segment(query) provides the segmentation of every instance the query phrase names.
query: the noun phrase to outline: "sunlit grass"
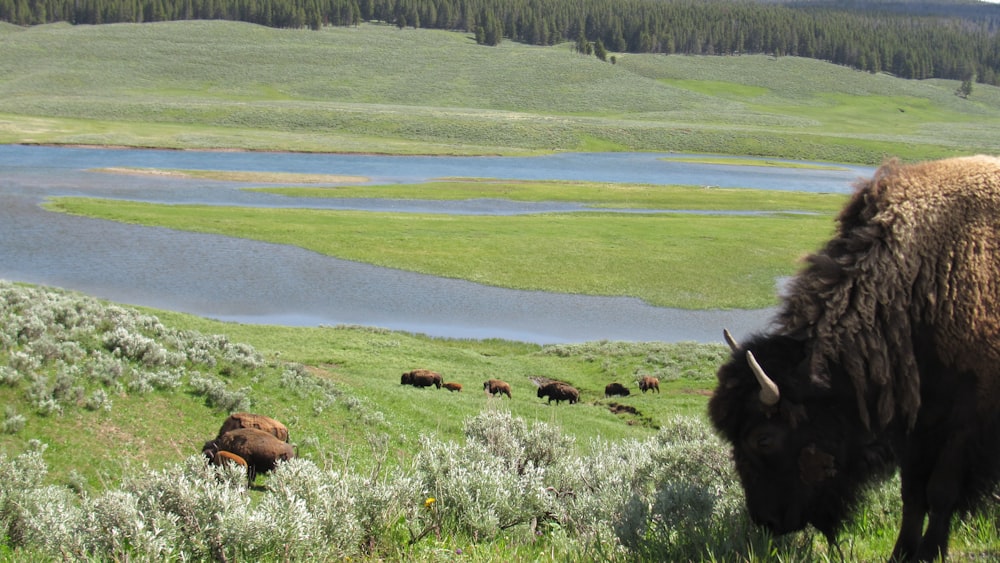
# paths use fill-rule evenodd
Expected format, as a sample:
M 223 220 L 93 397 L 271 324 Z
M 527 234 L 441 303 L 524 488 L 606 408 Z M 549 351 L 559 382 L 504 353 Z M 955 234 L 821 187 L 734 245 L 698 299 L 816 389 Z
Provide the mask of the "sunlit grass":
M 657 306 L 688 308 L 761 308 L 775 304 L 775 280 L 795 273 L 798 257 L 817 248 L 833 229 L 831 214 L 774 214 L 759 215 L 660 213 L 572 213 L 508 216 L 479 216 L 295 209 L 265 209 L 185 205 L 168 206 L 136 202 L 61 197 L 47 204 L 48 209 L 125 222 L 244 238 L 302 247 L 328 256 L 508 288 L 597 295 L 637 297 Z M 712 264 L 712 275 L 706 275 L 705 264 Z

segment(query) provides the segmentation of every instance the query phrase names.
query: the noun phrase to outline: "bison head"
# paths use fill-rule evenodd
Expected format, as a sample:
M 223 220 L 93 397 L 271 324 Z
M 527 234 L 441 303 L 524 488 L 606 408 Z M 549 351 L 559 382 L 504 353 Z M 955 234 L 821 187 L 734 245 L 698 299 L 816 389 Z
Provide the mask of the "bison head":
M 837 368 L 831 367 L 830 377 L 817 378 L 810 372 L 809 342 L 782 336 L 759 336 L 742 347 L 731 341 L 732 357 L 718 371 L 718 386 L 709 403 L 709 416 L 714 426 L 732 446 L 733 458 L 746 495 L 747 506 L 752 519 L 777 534 L 792 532 L 811 524 L 832 541 L 855 505 L 866 483 L 876 476 L 887 477 L 895 468 L 891 448 L 868 431 L 857 411 L 856 394 L 847 377 L 836 377 Z

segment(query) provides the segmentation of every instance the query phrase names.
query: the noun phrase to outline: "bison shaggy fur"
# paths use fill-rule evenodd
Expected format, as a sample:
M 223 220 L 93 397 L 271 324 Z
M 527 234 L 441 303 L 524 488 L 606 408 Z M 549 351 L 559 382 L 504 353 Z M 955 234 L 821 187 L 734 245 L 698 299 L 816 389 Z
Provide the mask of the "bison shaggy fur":
M 931 560 L 946 557 L 952 515 L 965 513 L 989 498 L 1000 478 L 1000 158 L 979 156 L 907 165 L 892 161 L 882 166 L 871 179 L 861 182 L 838 218 L 837 230 L 823 248 L 807 258 L 804 268 L 789 284 L 770 331 L 732 345 L 732 357 L 718 370 L 718 386 L 707 408 L 713 425 L 730 444 L 752 519 L 776 533 L 792 532 L 811 524 L 834 542 L 867 486 L 900 470 L 903 514 L 891 561 Z
M 274 469 L 279 461 L 287 461 L 295 457 L 294 449 L 291 445 L 280 440 L 268 432 L 253 428 L 241 428 L 227 432 L 221 436 L 205 444 L 203 451 L 213 449 L 217 451 L 223 451 L 232 452 L 246 461 L 248 472 L 248 480 L 252 485 L 258 473 L 266 473 Z
M 258 414 L 240 412 L 231 414 L 223 423 L 217 435 L 218 438 L 229 431 L 241 428 L 255 428 L 270 433 L 280 440 L 287 442 L 289 439 L 289 432 L 286 426 L 280 422 L 270 417 Z
M 571 404 L 578 402 L 579 396 L 579 391 L 575 388 L 568 384 L 560 382 L 551 382 L 539 387 L 537 394 L 538 398 L 548 397 L 547 403 L 551 403 L 554 399 L 557 405 L 563 400 L 567 401 Z
M 660 392 L 659 385 L 659 379 L 655 377 L 651 376 L 643 376 L 638 383 L 640 390 L 644 393 L 647 391 L 655 390 L 658 394 Z
M 411 385 L 417 387 L 428 387 L 432 385 L 439 389 L 442 387 L 442 377 L 439 373 L 426 369 L 417 369 L 401 374 L 401 385 Z
M 510 385 L 504 381 L 496 379 L 490 379 L 484 382 L 484 391 L 493 396 L 500 394 L 505 394 L 508 398 L 512 398 Z
M 605 388 L 605 397 L 618 396 L 626 396 L 630 395 L 630 390 L 620 383 L 616 382 L 608 384 Z

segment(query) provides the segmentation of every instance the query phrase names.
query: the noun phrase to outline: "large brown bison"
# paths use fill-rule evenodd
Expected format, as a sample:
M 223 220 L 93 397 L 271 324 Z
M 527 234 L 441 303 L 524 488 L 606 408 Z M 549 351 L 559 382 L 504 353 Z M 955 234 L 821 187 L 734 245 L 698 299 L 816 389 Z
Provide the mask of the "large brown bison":
M 718 371 L 718 386 L 707 408 L 713 425 L 732 445 L 735 465 L 743 484 L 751 517 L 779 535 L 811 524 L 833 542 L 867 484 L 901 469 L 903 513 L 892 561 L 927 560 L 946 556 L 952 516 L 972 508 L 989 495 L 1000 478 L 1000 158 L 977 156 L 910 165 L 887 163 L 869 181 L 861 182 L 840 216 L 834 238 L 808 259 L 804 270 L 790 283 L 770 333 L 754 335 L 741 345 L 732 341 L 733 355 Z
M 246 461 L 248 472 L 248 482 L 252 485 L 258 473 L 266 473 L 274 469 L 278 461 L 287 461 L 295 457 L 294 449 L 291 445 L 280 440 L 270 433 L 254 428 L 241 428 L 229 431 L 204 445 L 203 452 L 216 451 L 223 451 L 232 452 Z
M 289 432 L 286 426 L 280 422 L 267 416 L 256 414 L 239 412 L 231 414 L 223 423 L 216 437 L 220 437 L 228 431 L 241 428 L 255 428 L 269 433 L 286 443 L 289 439 Z
M 490 379 L 484 382 L 484 390 L 488 393 L 493 396 L 500 394 L 506 394 L 508 398 L 512 398 L 510 385 L 505 381 L 494 379 Z
M 537 394 L 538 398 L 548 397 L 547 405 L 551 403 L 554 399 L 557 405 L 563 400 L 567 401 L 571 404 L 578 402 L 579 395 L 579 391 L 575 388 L 568 384 L 560 382 L 551 382 L 539 387 Z
M 608 384 L 605 388 L 605 397 L 618 396 L 626 396 L 630 395 L 630 390 L 620 383 L 616 382 Z
M 637 382 L 640 389 L 644 394 L 648 391 L 654 390 L 658 393 L 660 392 L 659 385 L 659 379 L 655 377 L 651 376 L 644 376 Z
M 442 377 L 439 373 L 426 369 L 417 369 L 403 373 L 401 377 L 401 385 L 411 385 L 417 387 L 428 387 L 432 385 L 439 389 L 442 387 Z

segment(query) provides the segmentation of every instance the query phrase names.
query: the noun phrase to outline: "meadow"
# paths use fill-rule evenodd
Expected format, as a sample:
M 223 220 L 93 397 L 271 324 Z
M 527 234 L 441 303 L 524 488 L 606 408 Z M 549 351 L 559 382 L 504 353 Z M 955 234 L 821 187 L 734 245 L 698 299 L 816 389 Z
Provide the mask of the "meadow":
M 450 340 L 356 326 L 296 328 L 225 323 L 167 311 L 130 308 L 65 291 L 0 282 L 0 399 L 5 404 L 0 444 L 0 560 L 401 560 L 442 561 L 635 560 L 790 561 L 883 559 L 891 548 L 899 516 L 898 480 L 875 487 L 835 549 L 810 531 L 772 539 L 749 523 L 726 447 L 710 432 L 703 413 L 716 368 L 728 354 L 723 344 L 599 342 L 545 346 L 498 340 Z M 954 81 L 904 81 L 803 59 L 748 56 L 715 58 L 619 54 L 614 65 L 573 53 L 569 46 L 533 47 L 506 42 L 495 48 L 478 46 L 465 34 L 370 25 L 312 31 L 278 30 L 231 22 L 172 22 L 146 25 L 0 27 L 0 142 L 204 149 L 454 154 L 538 154 L 551 151 L 639 150 L 751 155 L 873 165 L 887 156 L 915 159 L 1000 150 L 1000 89 L 977 85 L 969 99 L 958 98 Z M 520 183 L 462 179 L 415 186 L 268 187 L 289 196 L 372 197 L 506 197 L 534 201 L 561 197 L 597 206 L 717 210 L 714 216 L 642 213 L 489 219 L 486 227 L 464 218 L 167 206 L 64 198 L 49 203 L 61 211 L 315 247 L 332 255 L 516 287 L 640 295 L 651 302 L 696 307 L 773 305 L 775 278 L 795 272 L 797 258 L 827 237 L 842 196 L 584 184 Z M 205 467 L 199 452 L 229 411 L 249 410 L 274 416 L 289 425 L 300 458 L 244 490 L 238 475 Z M 988 559 L 1000 552 L 997 507 L 955 525 L 951 557 L 956 560 Z M 549 405 L 534 395 L 537 377 L 565 380 L 581 389 L 581 404 Z M 460 393 L 400 386 L 401 372 L 427 367 L 466 387 Z M 540 252 L 529 272 L 502 261 L 511 247 Z M 513 398 L 485 397 L 481 382 L 496 376 L 513 384 Z M 669 250 L 697 263 L 698 276 L 654 258 Z M 661 378 L 662 394 L 639 393 L 634 381 L 644 374 Z M 613 380 L 632 387 L 629 398 L 605 398 L 603 387 Z M 722 210 L 766 211 L 757 217 L 725 216 Z
M 1000 150 L 1000 89 L 977 84 L 967 100 L 955 95 L 958 82 L 941 80 L 913 81 L 861 72 L 814 60 L 758 55 L 707 57 L 617 54 L 615 65 L 573 52 L 571 46 L 535 47 L 507 41 L 496 47 L 479 46 L 469 34 L 368 24 L 349 28 L 328 28 L 318 32 L 271 29 L 238 22 L 196 21 L 90 26 L 58 24 L 21 28 L 0 23 L 0 73 L 9 78 L 0 83 L 0 142 L 179 148 L 428 154 L 535 154 L 554 151 L 654 151 L 766 156 L 875 165 L 888 156 L 915 159 Z

